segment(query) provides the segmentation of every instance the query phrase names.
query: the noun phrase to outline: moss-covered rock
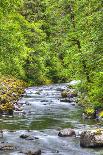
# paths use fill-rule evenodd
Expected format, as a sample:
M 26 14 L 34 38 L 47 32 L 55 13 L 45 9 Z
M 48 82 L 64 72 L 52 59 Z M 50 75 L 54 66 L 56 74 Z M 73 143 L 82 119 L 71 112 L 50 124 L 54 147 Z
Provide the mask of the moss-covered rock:
M 6 112 L 8 114 L 12 114 L 13 112 L 14 106 L 13 104 L 19 99 L 20 95 L 24 93 L 24 88 L 26 87 L 26 83 L 24 81 L 16 79 L 17 78 L 11 77 L 7 77 L 4 76 L 0 77 L 0 114 L 3 114 L 1 113 Z
M 77 91 L 75 90 L 65 90 L 61 92 L 61 94 L 62 98 L 66 98 L 67 97 L 72 98 L 77 96 Z
M 93 116 L 94 112 L 94 109 L 91 107 L 89 107 L 85 109 L 85 113 L 89 116 Z

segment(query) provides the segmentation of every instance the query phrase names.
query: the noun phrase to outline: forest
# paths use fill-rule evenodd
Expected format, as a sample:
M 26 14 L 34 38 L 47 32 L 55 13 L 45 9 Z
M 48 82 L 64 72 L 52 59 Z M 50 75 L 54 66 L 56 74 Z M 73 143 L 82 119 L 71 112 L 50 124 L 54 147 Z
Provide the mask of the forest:
M 103 155 L 103 0 L 0 0 L 0 155 Z
M 11 76 L 18 79 L 22 80 L 28 83 L 30 86 L 35 85 L 41 85 L 55 83 L 64 83 L 68 82 L 72 80 L 78 80 L 82 81 L 78 85 L 76 89 L 81 93 L 81 101 L 83 105 L 89 106 L 103 108 L 103 13 L 102 15 L 103 7 L 103 0 L 37 0 L 0 0 L 0 17 L 1 21 L 0 32 L 1 32 L 0 39 L 0 77 L 4 76 L 5 77 Z

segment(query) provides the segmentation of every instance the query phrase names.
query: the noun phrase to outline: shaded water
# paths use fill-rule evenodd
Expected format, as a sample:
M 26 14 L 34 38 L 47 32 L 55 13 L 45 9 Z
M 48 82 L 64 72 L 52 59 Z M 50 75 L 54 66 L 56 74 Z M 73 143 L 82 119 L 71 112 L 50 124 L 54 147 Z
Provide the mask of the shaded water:
M 19 147 L 19 150 L 24 149 L 30 149 L 38 148 L 42 150 L 42 155 L 103 155 L 103 150 L 101 149 L 84 149 L 80 147 L 79 142 L 79 138 L 71 137 L 64 138 L 58 137 L 58 133 L 60 129 L 70 127 L 77 129 L 77 131 L 89 128 L 91 128 L 95 127 L 95 122 L 91 121 L 84 122 L 81 118 L 81 112 L 80 107 L 76 106 L 75 100 L 70 103 L 60 101 L 61 97 L 61 88 L 62 90 L 66 88 L 67 84 L 58 84 L 56 85 L 45 86 L 37 87 L 33 87 L 26 89 L 26 93 L 24 95 L 19 101 L 19 102 L 23 107 L 26 113 L 24 116 L 19 115 L 21 116 L 16 115 L 12 118 L 8 117 L 10 118 L 4 117 L 0 118 L 0 128 L 3 129 L 8 129 L 4 131 L 4 139 L 0 138 L 0 141 L 9 142 L 14 144 Z M 30 141 L 18 138 L 22 133 L 31 135 L 34 139 L 35 140 Z M 18 152 L 20 151 L 11 152 L 5 151 L 7 152 L 0 152 L 0 155 L 20 155 L 22 154 Z M 12 132 L 8 130 L 17 130 L 13 132 Z

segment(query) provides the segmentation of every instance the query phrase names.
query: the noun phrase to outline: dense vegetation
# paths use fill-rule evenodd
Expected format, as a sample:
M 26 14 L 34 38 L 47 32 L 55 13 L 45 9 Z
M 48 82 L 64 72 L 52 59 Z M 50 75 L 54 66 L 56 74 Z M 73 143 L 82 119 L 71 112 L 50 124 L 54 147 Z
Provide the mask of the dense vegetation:
M 103 46 L 103 36 L 102 7 L 102 0 L 89 0 L 91 1 L 83 0 L 22 0 L 1 0 L 0 11 L 1 24 L 0 29 L 1 33 L 0 44 L 0 71 L 1 75 L 11 75 L 24 80 L 31 84 L 46 84 L 54 82 L 66 82 L 73 79 L 78 79 L 82 81 L 78 86 L 79 91 L 83 94 L 80 95 L 84 105 L 90 105 L 94 107 L 103 107 Z

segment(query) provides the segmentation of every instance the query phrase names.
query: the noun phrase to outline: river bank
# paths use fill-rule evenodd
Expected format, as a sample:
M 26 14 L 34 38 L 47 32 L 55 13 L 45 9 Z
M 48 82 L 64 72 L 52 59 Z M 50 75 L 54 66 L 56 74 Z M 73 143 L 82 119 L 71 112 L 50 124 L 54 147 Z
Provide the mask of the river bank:
M 25 86 L 26 88 L 26 83 L 24 81 L 20 80 L 17 79 L 11 76 L 5 77 L 7 76 L 1 76 L 0 79 L 0 112 L 1 116 L 3 114 L 11 114 L 12 116 L 14 105 L 19 99 L 20 97 L 24 92 Z

